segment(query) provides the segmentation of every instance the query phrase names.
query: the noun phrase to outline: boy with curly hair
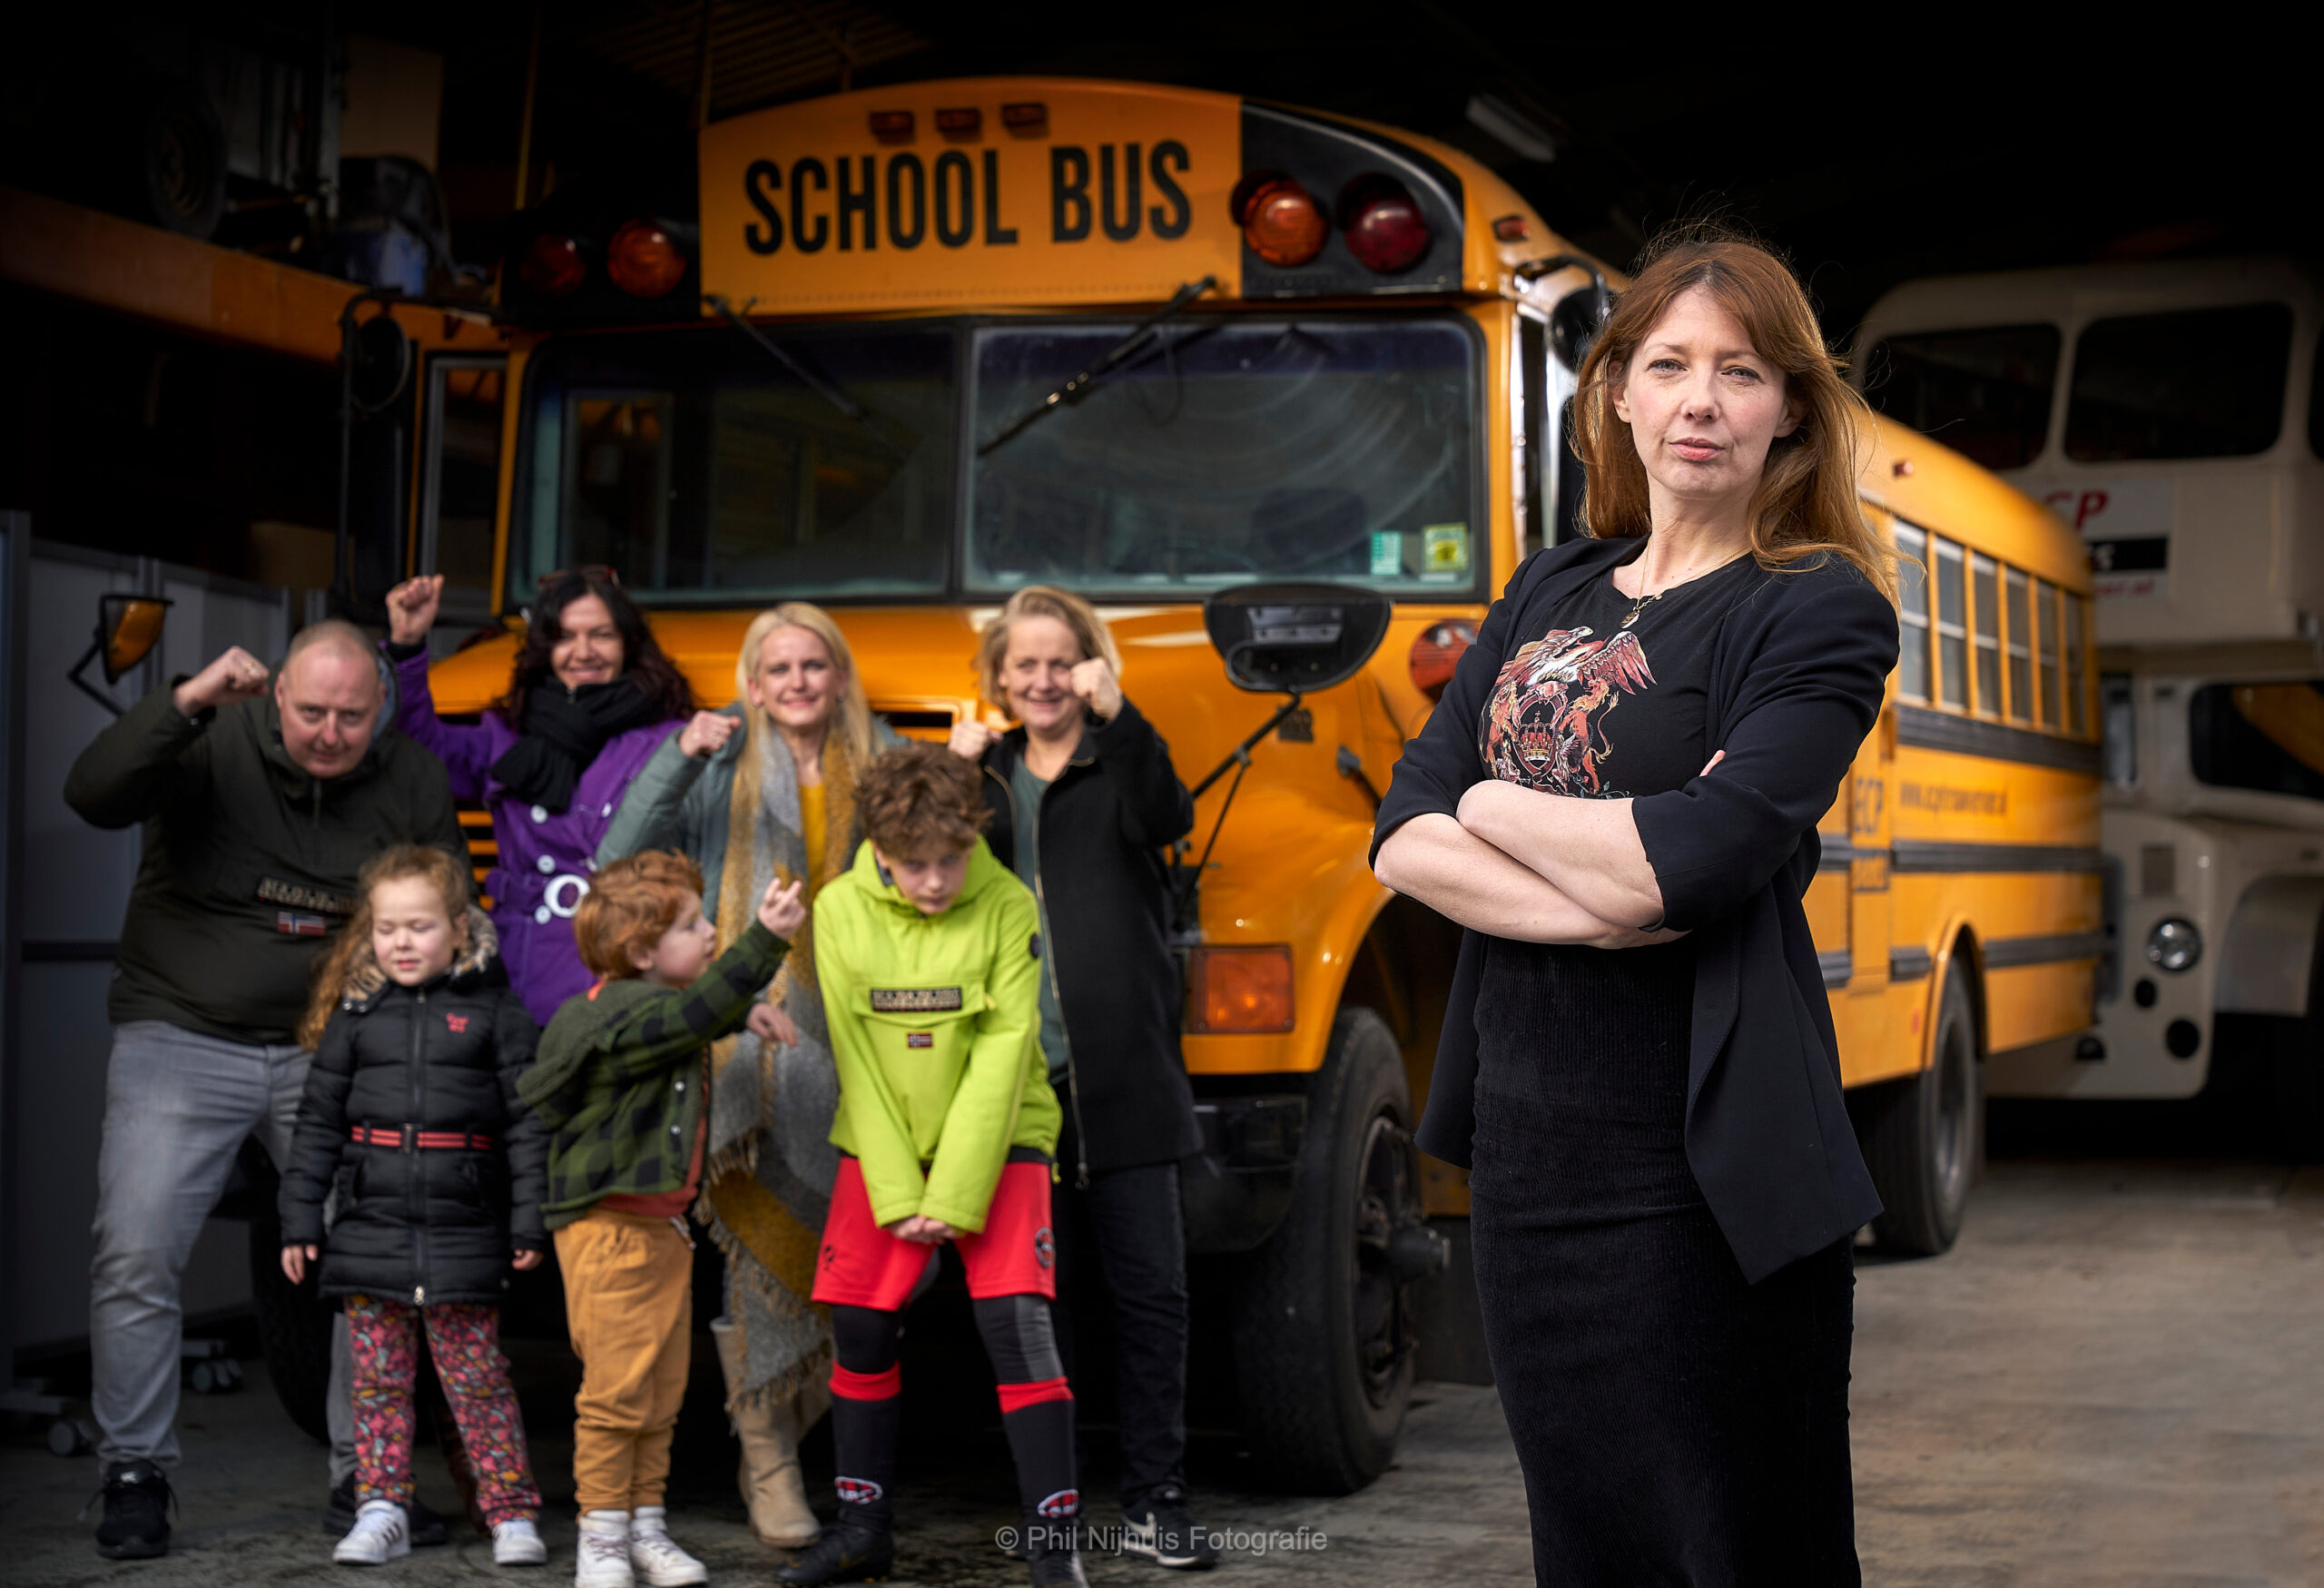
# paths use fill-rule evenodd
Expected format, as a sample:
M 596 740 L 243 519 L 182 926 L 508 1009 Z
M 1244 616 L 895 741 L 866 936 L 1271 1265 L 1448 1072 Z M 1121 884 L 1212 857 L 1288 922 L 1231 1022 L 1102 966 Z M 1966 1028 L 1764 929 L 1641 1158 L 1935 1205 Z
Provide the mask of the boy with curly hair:
M 1054 1341 L 1055 1250 L 1049 1200 L 1060 1116 L 1038 1036 L 1039 917 L 1034 896 L 979 836 L 988 814 L 975 766 L 934 745 L 909 744 L 882 755 L 859 784 L 858 807 L 867 838 L 850 870 L 818 893 L 813 908 L 817 965 L 841 1086 L 832 1139 L 842 1154 L 812 1298 L 831 1307 L 837 1356 L 831 1385 L 840 1519 L 775 1580 L 813 1585 L 884 1576 L 892 1566 L 892 1494 L 901 1392 L 898 1350 L 901 1315 L 938 1243 L 951 1242 L 962 1258 L 976 1318 L 995 1372 L 1003 1422 L 1017 1467 L 1033 1583 L 1086 1585 L 1076 1546 L 1079 1510 L 1072 1398 Z

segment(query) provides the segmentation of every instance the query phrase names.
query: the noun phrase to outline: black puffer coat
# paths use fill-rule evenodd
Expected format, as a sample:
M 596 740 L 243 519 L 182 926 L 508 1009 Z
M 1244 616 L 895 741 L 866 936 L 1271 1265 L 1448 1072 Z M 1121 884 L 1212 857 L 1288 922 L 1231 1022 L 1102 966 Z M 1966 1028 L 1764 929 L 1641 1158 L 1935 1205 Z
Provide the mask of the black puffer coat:
M 450 972 L 416 989 L 389 981 L 368 956 L 359 962 L 349 995 L 325 1029 L 310 1072 L 278 1203 L 285 1245 L 323 1243 L 320 1286 L 325 1295 L 367 1294 L 412 1303 L 499 1303 L 505 1297 L 513 1250 L 547 1248 L 541 1212 L 548 1132 L 516 1090 L 518 1075 L 531 1063 L 538 1031 L 497 964 L 494 932 L 482 912 L 470 908 L 468 947 Z M 399 1134 L 408 1124 L 421 1131 L 477 1133 L 493 1139 L 487 1149 L 358 1144 L 350 1136 L 355 1126 Z M 324 1198 L 337 1189 L 336 1216 L 325 1240 Z
M 1068 1113 L 1060 1156 L 1095 1171 L 1174 1161 L 1198 1149 L 1200 1136 L 1180 1048 L 1180 986 L 1167 936 L 1168 904 L 1162 853 L 1193 825 L 1192 798 L 1174 770 L 1166 742 L 1127 699 L 1116 717 L 1087 725 L 1079 746 L 1041 798 L 1038 867 L 1052 943 L 1046 944 L 1057 979 L 1077 1104 Z M 1028 736 L 1020 726 L 994 742 L 983 756 L 984 791 L 993 819 L 986 835 L 994 854 L 1014 869 L 1016 839 L 1010 776 L 1024 755 Z

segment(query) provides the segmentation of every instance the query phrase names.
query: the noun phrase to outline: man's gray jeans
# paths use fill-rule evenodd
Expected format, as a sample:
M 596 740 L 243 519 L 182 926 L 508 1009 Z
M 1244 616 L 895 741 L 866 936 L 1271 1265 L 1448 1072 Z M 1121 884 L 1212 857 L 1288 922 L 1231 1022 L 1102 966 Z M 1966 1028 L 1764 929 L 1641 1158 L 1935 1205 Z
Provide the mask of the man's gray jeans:
M 234 1043 L 157 1021 L 133 1021 L 115 1028 L 108 1069 L 91 1278 L 92 1409 L 100 1430 L 98 1455 L 103 1469 L 139 1458 L 173 1468 L 181 1454 L 174 1425 L 179 1399 L 182 1278 L 196 1238 L 220 1197 L 244 1138 L 255 1135 L 279 1169 L 286 1162 L 310 1056 L 294 1045 Z M 334 1485 L 354 1471 L 350 1366 L 344 1324 L 335 1326 L 328 1411 Z

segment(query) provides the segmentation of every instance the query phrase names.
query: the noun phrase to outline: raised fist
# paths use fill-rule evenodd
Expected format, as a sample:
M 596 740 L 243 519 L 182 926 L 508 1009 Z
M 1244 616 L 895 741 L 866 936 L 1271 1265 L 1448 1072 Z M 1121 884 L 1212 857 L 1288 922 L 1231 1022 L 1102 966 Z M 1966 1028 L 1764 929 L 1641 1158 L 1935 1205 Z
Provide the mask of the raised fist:
M 264 693 L 270 676 L 268 668 L 243 648 L 234 646 L 174 690 L 172 702 L 182 715 L 190 717 L 212 707 L 258 697 Z
M 1001 736 L 998 731 L 971 717 L 963 717 L 953 725 L 946 746 L 950 753 L 970 762 L 980 761 L 990 745 Z
M 444 580 L 443 575 L 423 576 L 399 584 L 390 590 L 386 598 L 392 642 L 400 645 L 414 645 L 424 640 L 437 620 Z
M 679 748 L 683 754 L 692 756 L 708 755 L 721 749 L 736 728 L 741 725 L 739 719 L 721 713 L 698 710 L 679 735 Z
M 1123 703 L 1123 695 L 1111 667 L 1102 657 L 1088 659 L 1074 666 L 1069 676 L 1069 686 L 1095 716 L 1103 721 L 1118 716 Z

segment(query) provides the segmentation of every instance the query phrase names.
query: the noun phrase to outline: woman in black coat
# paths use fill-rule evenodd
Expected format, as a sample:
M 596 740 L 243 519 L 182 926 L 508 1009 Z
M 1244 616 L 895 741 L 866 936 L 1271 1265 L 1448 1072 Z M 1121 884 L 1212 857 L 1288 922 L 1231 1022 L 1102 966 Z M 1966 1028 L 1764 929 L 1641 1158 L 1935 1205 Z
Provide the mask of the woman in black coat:
M 1459 921 L 1466 932 L 1420 1144 L 1472 1169 L 1474 1255 L 1488 1343 L 1527 1481 L 1541 1583 L 1824 1585 L 1857 1583 L 1846 1419 L 1855 1231 L 1879 1210 L 1846 1114 L 1829 1009 L 1800 901 L 1819 856 L 1815 830 L 1877 713 L 1898 646 L 1887 561 L 1855 505 L 1862 407 L 1841 382 L 1797 281 L 1757 246 L 1715 236 L 1668 244 L 1641 271 L 1581 367 L 1575 412 L 1592 538 L 1543 551 L 1518 571 L 1396 774 L 1379 816 L 1374 863 L 1382 881 Z
M 1167 938 L 1168 908 L 1161 853 L 1193 826 L 1192 799 L 1173 768 L 1166 744 L 1120 690 L 1118 650 L 1097 611 L 1070 592 L 1037 585 L 1019 590 L 983 632 L 977 663 L 986 698 L 1019 725 L 1003 735 L 970 721 L 955 727 L 950 748 L 984 766 L 991 849 L 1034 890 L 1042 911 L 1042 1044 L 1066 1118 L 1059 1158 L 1070 1168 L 1059 1198 L 1060 1273 L 1081 1252 L 1094 1249 L 1116 1311 L 1125 1548 L 1172 1566 L 1204 1565 L 1216 1557 L 1187 1512 L 1184 1478 L 1187 1295 L 1177 1163 L 1200 1145 L 1178 1041 L 1180 986 Z

